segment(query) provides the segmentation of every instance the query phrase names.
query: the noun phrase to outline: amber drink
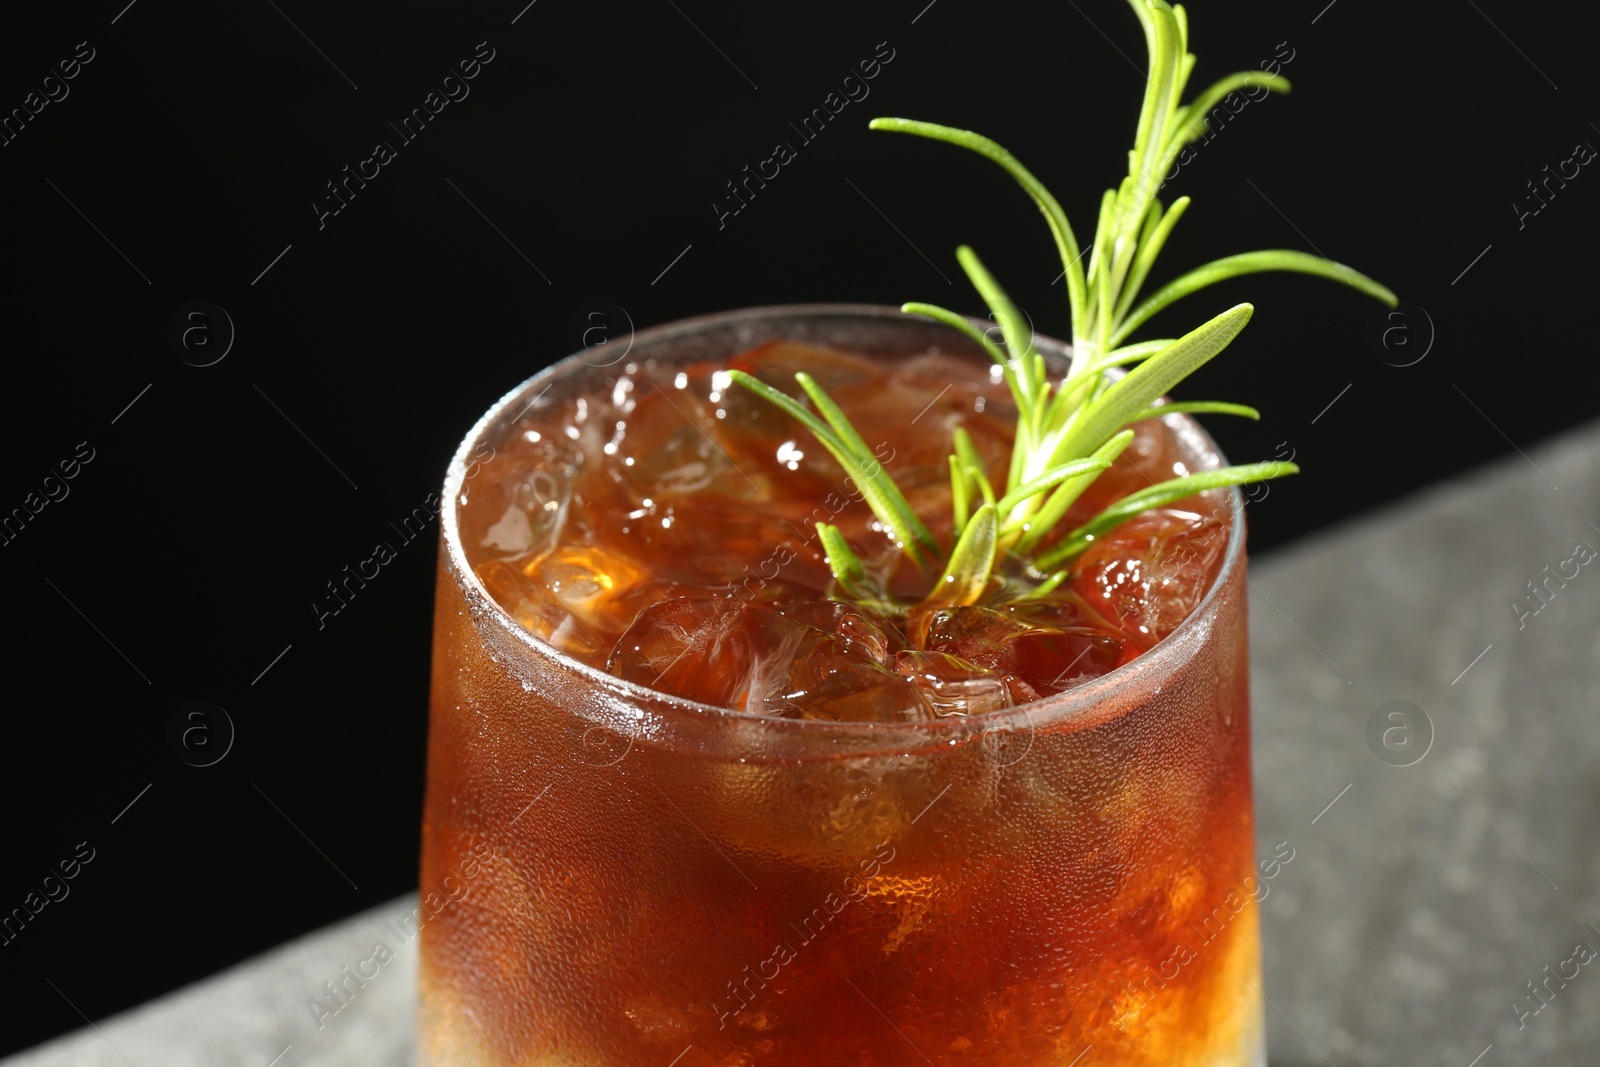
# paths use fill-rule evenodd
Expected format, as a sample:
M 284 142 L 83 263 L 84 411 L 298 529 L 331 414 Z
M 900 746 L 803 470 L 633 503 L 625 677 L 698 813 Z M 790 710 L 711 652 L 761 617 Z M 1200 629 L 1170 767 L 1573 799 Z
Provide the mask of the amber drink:
M 1237 491 L 1216 491 L 1142 515 L 1094 544 L 1051 595 L 901 617 L 836 596 L 814 523 L 835 524 L 899 599 L 925 595 L 929 577 L 906 565 L 841 468 L 785 414 L 728 383 L 730 367 L 784 386 L 805 369 L 830 391 L 940 540 L 948 545 L 950 431 L 960 425 L 1003 483 L 1015 408 L 980 351 L 952 329 L 876 307 L 824 306 L 734 312 L 661 327 L 566 360 L 512 391 L 475 426 L 448 471 L 437 595 L 421 888 L 429 916 L 421 935 L 421 1061 L 433 1067 L 883 1067 L 933 1064 L 1247 1066 L 1263 1063 L 1250 765 L 1243 506 Z M 1135 442 L 1079 501 L 1066 527 L 1147 483 L 1223 462 L 1196 423 L 1175 414 L 1137 424 Z M 1060 368 L 1064 347 L 1041 337 L 1037 344 Z

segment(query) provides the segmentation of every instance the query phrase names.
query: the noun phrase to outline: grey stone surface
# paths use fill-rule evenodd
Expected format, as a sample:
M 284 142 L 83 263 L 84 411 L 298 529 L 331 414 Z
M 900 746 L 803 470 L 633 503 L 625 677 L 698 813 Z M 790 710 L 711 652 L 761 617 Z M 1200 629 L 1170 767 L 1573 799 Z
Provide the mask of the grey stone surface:
M 1270 1058 L 1276 1065 L 1437 1064 L 1465 1067 L 1492 1045 L 1479 1064 L 1600 1064 L 1600 958 L 1564 985 L 1551 978 L 1545 1008 L 1521 1018 L 1513 1004 L 1540 1007 L 1525 983 L 1556 973 L 1580 941 L 1600 950 L 1600 560 L 1567 563 L 1565 588 L 1551 579 L 1547 606 L 1521 619 L 1510 603 L 1572 557 L 1579 541 L 1600 551 L 1600 427 L 1593 424 L 1545 447 L 1419 495 L 1384 513 L 1330 530 L 1254 567 L 1251 649 L 1259 843 L 1291 842 L 1297 854 L 1263 905 Z M 1395 698 L 1419 705 L 1433 725 L 1432 748 L 1412 766 L 1390 766 L 1370 749 L 1365 726 L 1374 709 Z
M 1600 958 L 1563 983 L 1555 975 L 1580 941 L 1600 947 L 1600 559 L 1579 568 L 1537 613 L 1519 619 L 1510 602 L 1585 543 L 1600 550 L 1600 424 L 1264 558 L 1252 568 L 1252 636 L 1258 825 L 1263 856 L 1282 840 L 1295 850 L 1262 903 L 1271 1062 L 1276 1065 L 1437 1064 L 1452 1067 L 1600 1063 Z M 14 1067 L 270 1067 L 401 1065 L 413 1062 L 414 948 L 388 925 L 415 906 L 408 897 L 308 936 L 203 982 L 7 1061 Z M 1373 711 L 1391 700 L 1410 701 L 1431 721 L 1432 745 L 1395 752 L 1367 739 Z M 380 941 L 397 952 L 337 1015 L 318 1019 L 306 1003 Z M 1537 1001 L 1526 983 L 1547 980 Z M 1383 718 L 1378 731 L 1407 725 Z

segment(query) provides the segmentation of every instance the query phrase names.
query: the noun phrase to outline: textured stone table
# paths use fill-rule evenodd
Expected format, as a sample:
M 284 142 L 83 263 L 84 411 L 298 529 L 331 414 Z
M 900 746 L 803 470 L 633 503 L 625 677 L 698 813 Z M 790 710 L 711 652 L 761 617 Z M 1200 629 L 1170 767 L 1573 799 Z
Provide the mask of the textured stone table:
M 1600 960 L 1580 965 L 1579 942 L 1600 949 L 1600 567 L 1574 547 L 1600 549 L 1600 424 L 1274 554 L 1253 566 L 1251 607 L 1259 841 L 1264 855 L 1281 841 L 1294 851 L 1263 902 L 1270 1057 L 1274 1066 L 1433 1064 L 1455 1067 L 1600 1063 Z M 9 1060 L 16 1067 L 356 1067 L 414 1062 L 411 1010 L 416 956 L 389 925 L 414 905 L 402 899 L 298 940 L 213 978 Z M 337 1015 L 316 1020 L 306 1002 L 382 939 L 399 952 Z M 1528 598 L 1529 581 L 1543 583 L 1544 600 Z

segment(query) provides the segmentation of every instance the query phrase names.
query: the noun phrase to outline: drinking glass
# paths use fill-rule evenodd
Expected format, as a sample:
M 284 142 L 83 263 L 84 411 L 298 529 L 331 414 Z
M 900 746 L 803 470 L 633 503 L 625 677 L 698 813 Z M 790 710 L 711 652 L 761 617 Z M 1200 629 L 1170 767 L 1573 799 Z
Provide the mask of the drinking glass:
M 475 577 L 463 537 L 463 502 L 485 493 L 493 515 L 510 488 L 481 475 L 486 461 L 544 402 L 603 391 L 627 364 L 681 365 L 726 357 L 776 337 L 893 359 L 937 347 L 981 360 L 982 352 L 949 329 L 882 307 L 826 305 L 743 310 L 664 325 L 566 359 L 512 390 L 480 419 L 451 462 L 444 488 L 421 870 L 420 1031 L 423 1063 L 435 1067 L 649 1067 L 982 1064 L 1254 1065 L 1264 1063 L 1256 901 L 1266 893 L 1253 857 L 1243 503 L 1236 489 L 1221 497 L 1230 527 L 1222 568 L 1197 608 L 1174 632 L 1128 665 L 1044 700 L 985 715 L 888 724 L 760 717 L 690 702 L 622 681 L 556 650 L 520 626 Z M 1185 463 L 1195 471 L 1224 464 L 1216 447 L 1192 419 L 1168 416 Z M 1062 343 L 1040 336 L 1035 342 L 1059 370 L 1069 353 Z

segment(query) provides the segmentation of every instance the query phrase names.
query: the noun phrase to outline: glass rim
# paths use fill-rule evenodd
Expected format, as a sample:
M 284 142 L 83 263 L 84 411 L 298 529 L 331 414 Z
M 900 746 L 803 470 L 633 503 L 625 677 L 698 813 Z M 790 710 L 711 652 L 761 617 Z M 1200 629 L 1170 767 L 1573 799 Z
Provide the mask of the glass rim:
M 748 728 L 761 727 L 822 742 L 878 742 L 886 750 L 907 751 L 1015 726 L 1024 719 L 1030 732 L 1047 725 L 1059 729 L 1082 729 L 1110 719 L 1142 702 L 1139 693 L 1160 691 L 1165 680 L 1187 663 L 1204 643 L 1233 571 L 1243 563 L 1246 530 L 1243 496 L 1238 486 L 1228 487 L 1229 535 L 1221 567 L 1198 604 L 1169 635 L 1128 663 L 1093 680 L 1031 702 L 973 716 L 956 715 L 918 722 L 860 722 L 792 718 L 741 711 L 694 701 L 619 678 L 559 650 L 524 628 L 491 596 L 468 562 L 461 540 L 458 515 L 460 493 L 478 446 L 516 404 L 530 405 L 529 395 L 583 365 L 602 372 L 623 361 L 603 365 L 586 363 L 582 349 L 542 369 L 504 394 L 473 424 L 450 461 L 444 482 L 440 513 L 443 553 L 447 569 L 474 622 L 485 619 L 524 650 L 643 708 Z M 927 327 L 930 321 L 883 304 L 815 303 L 749 307 L 680 319 L 633 332 L 630 345 L 670 338 L 749 320 L 816 316 L 903 320 Z M 1222 467 L 1227 462 L 1219 447 L 1193 417 L 1180 413 L 1164 416 L 1183 444 Z M 1033 341 L 1047 356 L 1070 357 L 1071 345 L 1036 331 Z M 974 319 L 981 330 L 992 324 Z

